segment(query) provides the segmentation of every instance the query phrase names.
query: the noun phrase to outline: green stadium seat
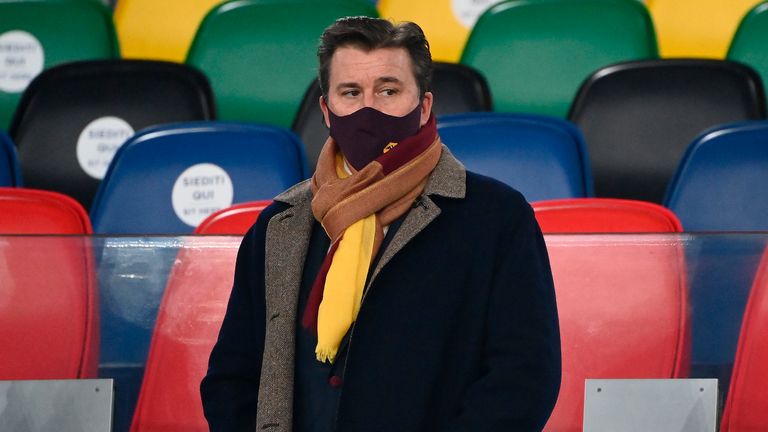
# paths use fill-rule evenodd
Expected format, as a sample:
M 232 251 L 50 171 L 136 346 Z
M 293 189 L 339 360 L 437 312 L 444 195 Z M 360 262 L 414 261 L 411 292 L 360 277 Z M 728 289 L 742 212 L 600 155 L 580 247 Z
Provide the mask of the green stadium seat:
M 768 2 L 763 2 L 752 9 L 741 22 L 730 46 L 727 56 L 728 59 L 748 64 L 759 73 L 764 83 L 768 82 Z
M 496 111 L 534 113 L 564 117 L 582 81 L 598 68 L 625 60 L 656 58 L 658 54 L 655 36 L 649 13 L 641 2 L 636 0 L 513 0 L 500 3 L 487 10 L 478 20 L 469 38 L 460 62 L 473 66 L 486 76 L 490 86 Z
M 364 15 L 376 16 L 376 11 L 372 4 L 355 0 L 330 0 L 321 2 L 309 0 L 236 0 L 221 4 L 212 10 L 200 26 L 187 58 L 187 63 L 197 67 L 209 76 L 216 98 L 219 119 L 226 120 L 264 123 L 290 128 L 298 110 L 308 82 L 317 75 L 316 58 L 317 44 L 322 31 L 339 17 Z

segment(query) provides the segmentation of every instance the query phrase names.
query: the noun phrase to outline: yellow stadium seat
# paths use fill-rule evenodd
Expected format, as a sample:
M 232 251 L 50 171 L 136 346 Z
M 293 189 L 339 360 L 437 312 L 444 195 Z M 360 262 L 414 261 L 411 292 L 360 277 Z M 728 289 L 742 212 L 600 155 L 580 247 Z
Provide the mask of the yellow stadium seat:
M 213 7 L 223 2 L 223 0 L 119 0 L 116 6 L 114 17 L 123 57 L 183 62 L 193 38 L 202 19 Z
M 477 18 L 488 8 L 500 0 L 379 0 L 378 5 L 379 15 L 383 18 L 399 21 L 413 21 L 420 25 L 429 41 L 433 60 L 437 61 L 457 63 L 464 47 L 469 34 Z
M 655 24 L 661 57 L 687 57 L 724 58 L 729 45 L 739 23 L 751 8 L 761 0 L 646 0 L 647 5 L 652 15 Z

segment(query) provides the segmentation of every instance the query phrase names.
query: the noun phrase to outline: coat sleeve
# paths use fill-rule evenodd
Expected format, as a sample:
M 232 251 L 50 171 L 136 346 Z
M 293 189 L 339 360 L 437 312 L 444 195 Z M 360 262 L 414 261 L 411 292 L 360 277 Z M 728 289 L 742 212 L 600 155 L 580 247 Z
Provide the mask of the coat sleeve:
M 553 282 L 546 247 L 540 230 L 529 205 L 525 204 L 517 226 L 513 222 L 501 243 L 489 299 L 486 319 L 487 325 L 482 372 L 477 380 L 470 385 L 465 393 L 459 415 L 446 429 L 451 432 L 469 431 L 540 431 L 544 426 L 555 404 L 559 391 L 561 375 L 561 360 L 559 327 Z
M 233 287 L 218 338 L 210 356 L 207 374 L 201 384 L 201 394 L 204 413 L 212 432 L 223 431 L 254 431 L 256 427 L 256 417 L 258 393 L 264 342 L 265 324 L 264 273 L 264 242 L 267 217 L 262 217 L 246 235 L 241 244 L 237 257 Z

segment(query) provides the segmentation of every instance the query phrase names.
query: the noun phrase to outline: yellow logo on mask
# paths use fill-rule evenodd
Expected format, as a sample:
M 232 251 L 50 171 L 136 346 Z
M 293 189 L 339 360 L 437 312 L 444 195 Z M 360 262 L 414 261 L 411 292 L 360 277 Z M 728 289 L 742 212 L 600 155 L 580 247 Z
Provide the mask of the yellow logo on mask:
M 398 143 L 392 142 L 391 142 L 384 148 L 382 153 L 386 153 L 398 145 Z

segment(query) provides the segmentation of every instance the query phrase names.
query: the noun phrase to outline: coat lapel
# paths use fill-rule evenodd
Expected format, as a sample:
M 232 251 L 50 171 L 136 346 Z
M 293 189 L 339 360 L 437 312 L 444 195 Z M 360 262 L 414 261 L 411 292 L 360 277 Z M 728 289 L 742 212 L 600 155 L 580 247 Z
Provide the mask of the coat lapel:
M 292 432 L 293 393 L 296 323 L 296 310 L 301 279 L 313 222 L 313 216 L 310 208 L 311 194 L 304 183 L 300 183 L 275 199 L 294 205 L 271 218 L 266 231 L 265 270 L 266 322 L 265 342 L 259 392 L 259 401 L 257 415 L 257 430 Z
M 396 254 L 434 220 L 441 212 L 440 208 L 430 199 L 430 195 L 434 195 L 452 198 L 464 198 L 466 193 L 466 172 L 463 166 L 450 152 L 447 147 L 443 146 L 442 155 L 426 186 L 423 194 L 415 201 L 413 206 L 376 265 L 366 288 L 366 292 L 382 269 Z

